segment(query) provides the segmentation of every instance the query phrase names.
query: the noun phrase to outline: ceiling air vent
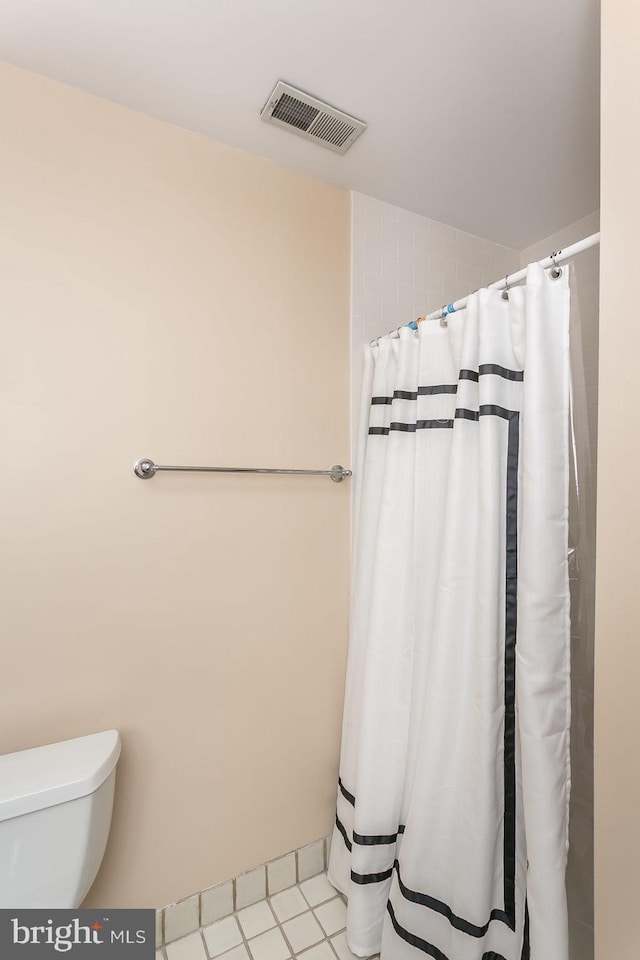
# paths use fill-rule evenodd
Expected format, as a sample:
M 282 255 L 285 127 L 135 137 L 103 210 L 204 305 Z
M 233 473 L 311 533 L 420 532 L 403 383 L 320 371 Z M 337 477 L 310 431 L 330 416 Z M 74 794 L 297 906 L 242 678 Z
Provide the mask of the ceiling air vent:
M 343 155 L 366 128 L 365 123 L 279 80 L 261 112 L 261 118 L 328 148 Z

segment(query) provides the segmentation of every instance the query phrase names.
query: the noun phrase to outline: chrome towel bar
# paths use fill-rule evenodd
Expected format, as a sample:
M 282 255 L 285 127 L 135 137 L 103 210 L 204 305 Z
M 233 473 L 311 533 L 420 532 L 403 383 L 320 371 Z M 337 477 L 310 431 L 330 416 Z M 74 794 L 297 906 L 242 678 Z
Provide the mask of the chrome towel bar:
M 221 467 L 185 466 L 155 464 L 150 458 L 141 458 L 134 465 L 134 474 L 141 479 L 150 479 L 159 471 L 200 472 L 257 474 L 274 474 L 312 476 L 328 476 L 335 482 L 340 482 L 344 479 L 352 476 L 352 471 L 336 464 L 329 470 L 280 469 L 272 468 Z

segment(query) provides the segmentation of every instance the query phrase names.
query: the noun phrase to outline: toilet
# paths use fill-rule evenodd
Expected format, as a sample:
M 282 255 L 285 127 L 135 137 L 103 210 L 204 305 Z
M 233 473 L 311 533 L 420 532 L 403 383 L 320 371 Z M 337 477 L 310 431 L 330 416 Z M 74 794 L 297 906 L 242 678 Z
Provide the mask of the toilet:
M 75 908 L 79 906 L 93 883 L 103 858 L 111 823 L 117 761 L 120 754 L 120 735 L 115 729 L 0 756 L 0 908 Z

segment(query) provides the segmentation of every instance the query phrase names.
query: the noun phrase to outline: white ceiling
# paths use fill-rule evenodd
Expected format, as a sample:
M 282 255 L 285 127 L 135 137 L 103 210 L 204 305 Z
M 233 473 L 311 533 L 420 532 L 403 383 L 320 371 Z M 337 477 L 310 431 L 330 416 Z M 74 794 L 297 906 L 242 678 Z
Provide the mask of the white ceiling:
M 354 189 L 519 249 L 598 208 L 599 0 L 303 0 L 0 0 L 0 58 L 178 125 L 237 146 L 338 185 Z M 258 115 L 275 82 L 280 78 L 368 122 L 368 129 L 343 158 L 260 120 Z

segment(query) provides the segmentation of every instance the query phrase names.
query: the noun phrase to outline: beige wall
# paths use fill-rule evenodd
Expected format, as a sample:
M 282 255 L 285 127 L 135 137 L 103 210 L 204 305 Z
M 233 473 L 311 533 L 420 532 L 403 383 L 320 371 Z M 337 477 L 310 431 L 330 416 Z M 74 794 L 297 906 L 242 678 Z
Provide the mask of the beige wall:
M 594 885 L 593 808 L 594 642 L 594 593 L 596 500 L 595 475 L 597 448 L 599 289 L 599 250 L 597 246 L 575 257 L 573 263 L 575 282 L 572 286 L 571 351 L 575 427 L 577 442 L 580 499 L 576 494 L 575 471 L 572 463 L 569 506 L 571 613 L 571 658 L 572 686 L 570 844 L 567 871 L 567 893 L 569 910 L 570 960 L 594 960 L 594 925 L 593 891 Z M 534 244 L 521 253 L 521 265 L 525 266 L 598 231 L 599 215 L 595 213 Z
M 596 782 L 595 832 L 596 842 L 596 960 L 636 960 L 640 954 L 640 932 L 637 915 L 640 894 L 640 620 L 639 591 L 640 519 L 638 508 L 640 454 L 637 406 L 640 326 L 634 303 L 637 298 L 640 210 L 640 5 L 632 0 L 602 0 L 602 209 L 600 382 L 599 405 L 598 542 L 596 609 L 596 720 L 595 730 Z
M 332 823 L 346 645 L 349 484 L 322 479 L 162 474 L 149 482 L 135 479 L 131 464 L 144 454 L 160 462 L 323 468 L 349 459 L 349 197 L 346 192 L 4 64 L 0 68 L 0 299 L 3 318 L 0 499 L 2 509 L 0 753 L 116 726 L 124 741 L 109 849 L 89 902 L 106 906 L 163 905 L 327 833 Z

